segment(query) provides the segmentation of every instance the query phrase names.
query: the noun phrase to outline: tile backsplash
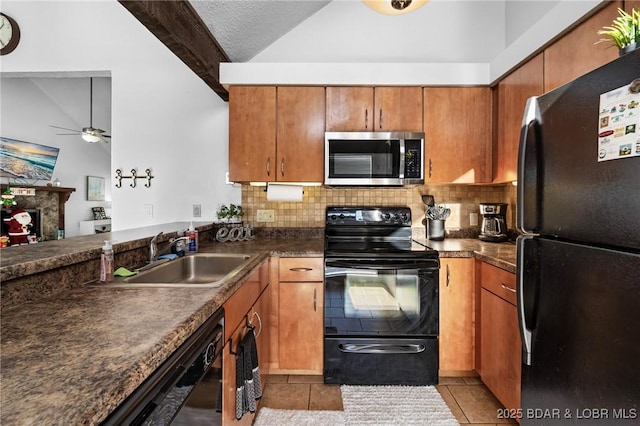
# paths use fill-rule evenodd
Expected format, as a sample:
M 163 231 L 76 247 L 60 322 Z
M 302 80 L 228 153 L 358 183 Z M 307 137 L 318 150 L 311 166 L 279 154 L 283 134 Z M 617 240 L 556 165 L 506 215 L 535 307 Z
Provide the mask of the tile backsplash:
M 271 202 L 267 200 L 265 187 L 259 187 L 246 185 L 242 185 L 242 205 L 245 212 L 245 220 L 257 227 L 278 228 L 299 227 L 310 228 L 323 227 L 326 206 L 407 206 L 411 208 L 414 228 L 423 227 L 426 208 L 422 201 L 422 194 L 434 195 L 436 204 L 445 205 L 452 209 L 452 214 L 446 222 L 446 231 L 452 231 L 479 228 L 470 226 L 470 214 L 479 212 L 479 202 L 504 202 L 509 204 L 507 212 L 507 228 L 514 228 L 516 187 L 510 184 L 498 185 L 484 185 L 440 184 L 401 188 L 350 188 L 304 187 L 303 202 Z M 275 210 L 274 222 L 257 222 L 257 209 Z M 482 221 L 479 213 L 477 221 Z

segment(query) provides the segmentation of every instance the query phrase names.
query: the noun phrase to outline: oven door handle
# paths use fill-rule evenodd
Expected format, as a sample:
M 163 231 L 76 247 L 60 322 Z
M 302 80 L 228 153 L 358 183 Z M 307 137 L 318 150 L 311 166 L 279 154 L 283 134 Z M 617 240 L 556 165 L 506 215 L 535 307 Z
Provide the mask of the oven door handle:
M 405 262 L 402 261 L 385 263 L 363 263 L 350 261 L 328 260 L 324 263 L 326 267 L 332 267 L 348 269 L 384 270 L 395 269 L 399 270 L 406 269 L 426 269 L 439 270 L 439 263 L 437 260 L 433 261 Z
M 338 348 L 341 352 L 363 354 L 412 354 L 424 352 L 426 348 L 424 344 L 395 344 L 385 343 L 359 344 L 352 343 L 350 344 L 339 344 Z

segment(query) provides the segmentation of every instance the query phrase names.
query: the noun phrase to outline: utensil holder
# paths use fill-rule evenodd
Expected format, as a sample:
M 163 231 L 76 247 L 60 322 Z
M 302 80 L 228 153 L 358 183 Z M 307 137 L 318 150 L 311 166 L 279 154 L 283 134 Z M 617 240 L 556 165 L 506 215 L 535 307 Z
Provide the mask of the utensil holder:
M 441 220 L 427 219 L 426 234 L 427 239 L 437 241 L 445 239 L 445 220 Z

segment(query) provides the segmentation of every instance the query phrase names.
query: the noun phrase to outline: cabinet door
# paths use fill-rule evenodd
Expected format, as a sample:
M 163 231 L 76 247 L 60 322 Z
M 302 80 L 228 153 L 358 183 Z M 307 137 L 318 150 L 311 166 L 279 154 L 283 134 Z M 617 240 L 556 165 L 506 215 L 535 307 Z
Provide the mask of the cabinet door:
M 439 285 L 440 321 L 439 342 L 439 359 L 441 375 L 443 371 L 470 371 L 475 369 L 474 296 L 475 272 L 475 261 L 470 258 L 441 258 L 441 263 Z
M 404 131 L 423 132 L 423 118 L 422 89 L 419 87 L 376 87 L 374 99 L 374 131 Z
M 517 310 L 515 306 L 482 287 L 481 292 L 481 358 L 482 368 L 481 379 L 501 403 L 508 409 L 520 409 L 521 347 L 521 341 L 518 327 Z
M 524 65 L 509 75 L 498 84 L 497 139 L 497 159 L 494 163 L 494 182 L 498 183 L 514 181 L 517 179 L 517 161 L 520 133 L 524 110 L 527 99 L 532 96 L 537 96 L 543 94 L 543 55 L 539 54 Z
M 424 88 L 424 125 L 426 141 L 425 166 L 425 181 L 431 183 L 484 183 L 491 182 L 492 167 L 491 160 L 492 141 L 491 124 L 491 93 L 489 87 L 468 87 L 454 88 Z
M 323 87 L 278 87 L 277 92 L 277 167 L 275 180 L 287 182 L 322 182 L 324 177 L 325 92 Z
M 229 90 L 229 176 L 230 180 L 238 182 L 261 181 L 274 181 L 276 170 L 276 87 L 231 86 Z
M 263 390 L 266 383 L 266 377 L 269 373 L 270 357 L 270 328 L 268 323 L 270 314 L 270 300 L 269 287 L 262 294 L 254 306 L 250 315 L 250 321 L 256 329 L 256 341 L 257 347 L 261 381 Z
M 326 87 L 326 131 L 373 131 L 374 122 L 373 119 L 373 105 L 374 91 L 372 87 Z
M 323 282 L 279 282 L 279 363 L 280 369 L 289 370 L 295 370 L 303 374 L 318 374 L 322 372 L 323 366 Z
M 595 69 L 613 60 L 618 57 L 618 49 L 606 43 L 602 43 L 594 46 L 595 42 L 603 37 L 596 32 L 605 26 L 610 26 L 613 20 L 618 16 L 617 9 L 622 7 L 622 1 L 610 1 L 607 6 L 544 50 L 544 91 L 547 92 Z

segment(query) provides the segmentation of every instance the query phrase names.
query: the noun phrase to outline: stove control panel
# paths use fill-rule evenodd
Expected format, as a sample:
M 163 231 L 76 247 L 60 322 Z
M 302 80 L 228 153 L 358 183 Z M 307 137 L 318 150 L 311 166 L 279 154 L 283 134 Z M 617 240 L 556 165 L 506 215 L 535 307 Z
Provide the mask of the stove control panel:
M 411 226 L 411 210 L 407 207 L 367 207 L 363 208 L 351 207 L 327 207 L 326 221 L 326 225 L 333 226 L 372 226 L 379 225 Z

